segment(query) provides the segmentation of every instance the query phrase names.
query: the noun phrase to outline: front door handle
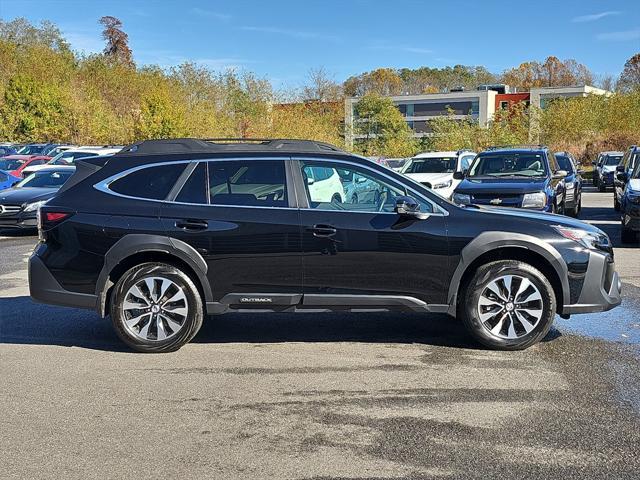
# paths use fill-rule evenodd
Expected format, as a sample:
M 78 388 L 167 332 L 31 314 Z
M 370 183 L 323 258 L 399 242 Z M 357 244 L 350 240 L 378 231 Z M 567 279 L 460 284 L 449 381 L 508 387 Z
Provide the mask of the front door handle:
M 186 219 L 184 220 L 180 220 L 176 221 L 175 226 L 180 229 L 188 231 L 192 231 L 205 230 L 208 228 L 208 222 L 203 220 Z
M 312 232 L 315 237 L 319 237 L 323 238 L 335 236 L 337 232 L 337 229 L 331 225 L 317 224 L 307 228 L 307 230 Z

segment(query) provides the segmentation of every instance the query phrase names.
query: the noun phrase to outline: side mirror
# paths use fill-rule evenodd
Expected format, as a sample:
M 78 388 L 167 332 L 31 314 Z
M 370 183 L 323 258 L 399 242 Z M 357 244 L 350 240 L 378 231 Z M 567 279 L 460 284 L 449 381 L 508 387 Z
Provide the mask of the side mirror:
M 306 181 L 307 185 L 312 185 L 316 182 L 315 181 L 313 178 L 307 177 Z
M 555 172 L 554 171 L 553 178 L 556 179 L 562 179 L 568 176 L 568 172 L 565 170 L 559 170 Z
M 625 170 L 624 165 L 620 165 L 616 166 L 616 171 L 620 173 L 620 172 L 624 172 Z
M 429 214 L 420 212 L 420 205 L 414 198 L 407 196 L 400 196 L 396 198 L 395 212 L 399 215 L 405 217 L 410 217 L 416 219 L 424 219 L 428 218 Z
M 463 180 L 465 176 L 466 172 L 467 171 L 455 171 L 453 175 L 453 179 L 458 180 Z

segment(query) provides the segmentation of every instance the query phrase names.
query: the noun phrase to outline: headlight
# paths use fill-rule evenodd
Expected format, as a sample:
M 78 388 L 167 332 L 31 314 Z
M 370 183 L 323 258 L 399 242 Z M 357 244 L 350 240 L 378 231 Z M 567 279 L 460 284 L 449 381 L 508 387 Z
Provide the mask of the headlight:
M 452 198 L 453 202 L 457 204 L 466 205 L 471 204 L 471 196 L 467 194 L 458 193 L 454 193 Z
M 47 202 L 47 200 L 42 200 L 44 201 L 39 201 L 31 203 L 26 204 L 23 211 L 26 212 L 36 211 L 37 210 Z
M 566 189 L 571 190 L 575 187 L 575 183 L 573 182 L 567 182 L 565 183 Z
M 522 203 L 522 208 L 537 208 L 541 209 L 545 207 L 547 200 L 547 195 L 543 192 L 536 192 L 534 193 L 529 193 L 524 195 Z
M 558 225 L 553 227 L 564 237 L 574 241 L 582 245 L 588 249 L 597 249 L 606 250 L 610 249 L 611 245 L 609 237 L 605 234 L 592 232 L 581 229 L 562 226 Z
M 448 188 L 449 187 L 452 185 L 452 179 L 450 179 L 447 181 L 435 184 L 433 184 L 432 189 Z

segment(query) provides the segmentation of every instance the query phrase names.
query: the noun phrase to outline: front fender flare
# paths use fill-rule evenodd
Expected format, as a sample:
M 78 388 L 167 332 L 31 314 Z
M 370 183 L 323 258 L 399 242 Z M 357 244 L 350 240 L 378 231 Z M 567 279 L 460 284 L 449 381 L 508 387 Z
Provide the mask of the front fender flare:
M 521 248 L 532 251 L 544 257 L 555 270 L 560 280 L 562 288 L 562 301 L 564 306 L 570 303 L 570 291 L 567 265 L 558 251 L 550 244 L 530 235 L 511 232 L 489 231 L 479 235 L 462 249 L 460 259 L 452 277 L 448 293 L 448 314 L 456 316 L 457 297 L 462 277 L 472 263 L 483 254 L 493 250 L 507 247 Z

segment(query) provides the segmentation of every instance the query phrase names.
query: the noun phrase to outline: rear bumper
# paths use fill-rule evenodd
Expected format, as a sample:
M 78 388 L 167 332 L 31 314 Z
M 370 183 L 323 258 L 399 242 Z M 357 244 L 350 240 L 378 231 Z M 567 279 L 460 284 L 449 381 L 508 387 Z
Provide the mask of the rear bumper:
M 95 295 L 67 291 L 60 285 L 47 268 L 39 257 L 34 254 L 30 258 L 28 272 L 30 296 L 36 302 L 70 307 L 90 309 L 96 309 L 97 301 L 97 296 Z
M 617 272 L 615 270 L 615 264 L 609 255 L 591 251 L 588 266 L 578 301 L 574 304 L 563 306 L 562 314 L 575 314 L 607 311 L 620 305 L 622 284 Z

